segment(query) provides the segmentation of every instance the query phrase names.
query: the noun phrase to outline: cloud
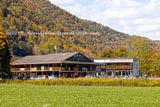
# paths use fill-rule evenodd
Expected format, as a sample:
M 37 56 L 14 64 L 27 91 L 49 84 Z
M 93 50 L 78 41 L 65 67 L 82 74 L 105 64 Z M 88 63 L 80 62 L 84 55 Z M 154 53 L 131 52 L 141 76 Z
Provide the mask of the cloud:
M 78 17 L 98 22 L 110 27 L 116 30 L 133 35 L 138 35 L 147 37 L 151 39 L 159 39 L 160 41 L 160 12 L 159 14 L 160 8 L 160 0 L 93 0 L 88 3 L 90 1 L 85 1 L 83 0 L 83 3 L 78 0 L 53 0 L 49 0 L 53 3 L 65 9 Z
M 159 19 L 160 13 L 159 15 L 160 7 L 160 1 L 156 0 L 150 0 L 150 1 L 146 3 L 138 1 L 128 0 L 111 0 L 103 1 L 103 2 L 100 0 L 97 2 L 96 0 L 97 5 L 105 7 L 105 9 L 101 14 L 101 23 L 109 26 L 119 31 L 121 31 L 125 33 L 128 33 L 132 35 L 138 35 L 147 37 L 151 39 L 159 39 L 160 41 L 159 33 L 160 35 L 160 17 Z M 107 6 L 105 5 L 106 3 L 107 5 Z
M 81 18 L 85 18 L 86 11 L 87 13 L 86 7 L 85 7 L 80 4 L 75 1 L 77 0 L 50 0 L 51 2 L 52 3 L 58 6 L 59 6 L 64 9 L 68 11 L 74 15 L 75 15 Z
M 64 6 L 71 5 L 75 3 L 75 0 L 49 0 L 50 2 L 56 5 L 60 6 Z
M 85 14 L 83 14 L 87 12 L 86 7 L 83 6 L 77 3 L 73 4 L 72 6 L 68 6 L 64 7 L 64 8 L 73 14 L 80 17 L 81 18 L 85 18 Z

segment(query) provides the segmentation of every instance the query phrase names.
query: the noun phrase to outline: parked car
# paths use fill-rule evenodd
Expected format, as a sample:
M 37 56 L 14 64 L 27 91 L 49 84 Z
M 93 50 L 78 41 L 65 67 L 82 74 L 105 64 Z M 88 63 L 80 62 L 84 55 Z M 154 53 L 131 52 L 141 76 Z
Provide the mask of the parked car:
M 54 79 L 54 75 L 50 75 L 49 77 L 48 75 L 48 79 Z
M 55 80 L 57 78 L 59 78 L 59 75 L 54 75 Z
M 138 79 L 142 78 L 142 76 L 136 76 L 137 80 Z
M 34 78 L 35 77 L 30 77 L 30 80 L 33 80 Z
M 94 78 L 94 76 L 92 75 L 86 75 L 85 78 Z
M 18 76 L 13 76 L 13 78 L 12 76 L 13 80 L 17 80 L 18 78 Z
M 103 76 L 105 78 L 109 78 L 109 76 L 105 76 L 107 75 Z
M 130 76 L 124 75 L 126 76 L 122 76 L 119 78 L 123 79 L 130 78 Z
M 47 77 L 44 75 L 38 75 L 40 76 L 33 78 L 36 80 L 43 79 Z
M 148 75 L 144 75 L 144 78 L 148 78 Z
M 26 80 L 27 80 L 27 76 L 25 76 L 21 79 Z
M 119 77 L 123 79 L 124 77 L 125 76 L 121 76 Z
M 18 75 L 18 79 L 23 79 L 23 75 Z

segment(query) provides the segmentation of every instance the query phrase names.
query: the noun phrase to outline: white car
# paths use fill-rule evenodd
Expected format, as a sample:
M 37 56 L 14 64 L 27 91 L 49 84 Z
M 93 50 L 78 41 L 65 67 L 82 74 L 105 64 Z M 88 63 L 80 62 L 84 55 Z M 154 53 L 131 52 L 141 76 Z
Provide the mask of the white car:
M 54 77 L 55 76 L 52 75 L 48 76 L 48 79 L 54 79 Z
M 46 76 L 45 75 L 41 75 L 35 78 L 33 79 L 37 80 L 46 78 Z
M 92 75 L 86 75 L 85 78 L 94 78 L 94 76 Z

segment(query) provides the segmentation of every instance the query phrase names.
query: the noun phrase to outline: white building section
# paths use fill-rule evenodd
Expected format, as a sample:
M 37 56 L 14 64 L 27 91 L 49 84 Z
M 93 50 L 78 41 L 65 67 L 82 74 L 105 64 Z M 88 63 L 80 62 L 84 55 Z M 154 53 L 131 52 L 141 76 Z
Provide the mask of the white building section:
M 118 77 L 126 76 L 131 77 L 135 77 L 140 75 L 139 66 L 139 59 L 137 58 L 106 58 L 102 59 L 95 59 L 94 62 L 98 63 L 101 65 L 97 66 L 97 70 L 100 70 L 101 71 L 103 75 L 107 76 Z
M 107 62 L 114 62 L 112 63 L 119 62 L 133 62 L 133 59 L 95 59 L 94 62 L 98 62 L 102 63 Z

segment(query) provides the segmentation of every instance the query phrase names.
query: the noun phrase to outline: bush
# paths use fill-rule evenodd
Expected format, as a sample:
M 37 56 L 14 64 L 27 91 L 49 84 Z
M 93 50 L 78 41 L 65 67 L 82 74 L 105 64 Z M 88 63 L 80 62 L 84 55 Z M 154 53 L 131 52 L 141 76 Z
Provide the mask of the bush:
M 70 85 L 87 86 L 125 86 L 130 87 L 134 86 L 137 87 L 135 86 L 142 87 L 159 87 L 160 85 L 160 80 L 156 80 L 142 79 L 123 79 L 107 78 L 86 78 L 88 79 L 84 78 L 59 78 L 57 79 L 49 79 L 33 80 L 14 80 L 10 79 L 6 80 L 1 80 L 0 83 L 13 84 L 27 84 L 44 85 Z

